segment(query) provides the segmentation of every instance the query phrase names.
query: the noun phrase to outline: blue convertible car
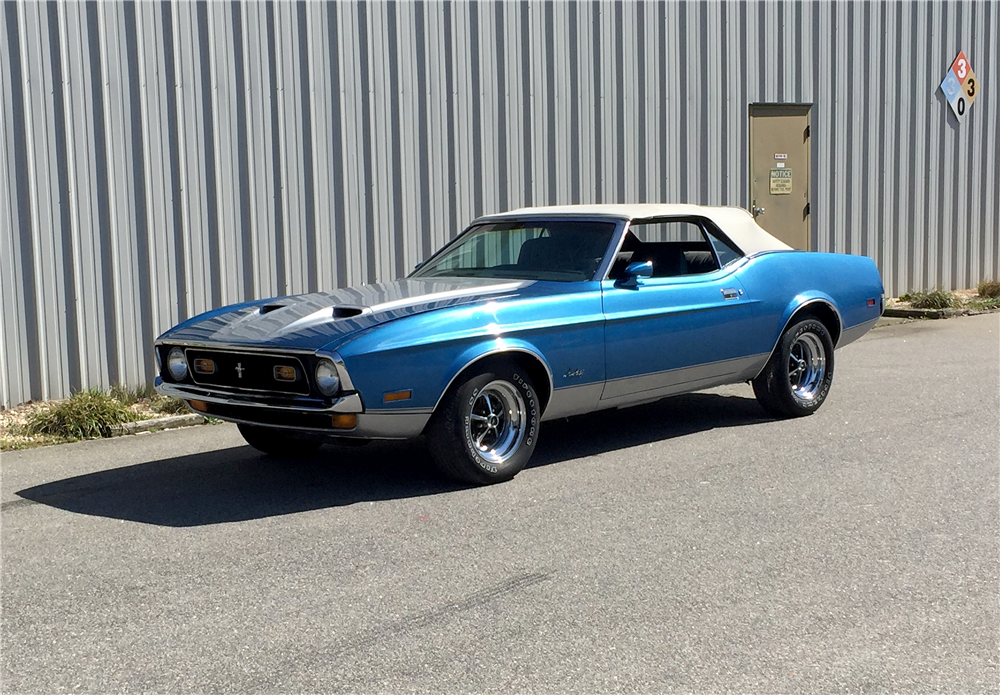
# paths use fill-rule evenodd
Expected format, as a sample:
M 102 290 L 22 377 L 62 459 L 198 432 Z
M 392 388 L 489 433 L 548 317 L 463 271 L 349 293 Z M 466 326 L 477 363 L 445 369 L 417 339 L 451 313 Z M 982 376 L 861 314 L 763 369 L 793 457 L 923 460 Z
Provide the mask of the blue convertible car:
M 864 335 L 882 314 L 883 288 L 875 264 L 866 257 L 795 251 L 767 233 L 743 209 L 684 205 L 589 205 L 525 209 L 482 217 L 408 276 L 395 282 L 249 302 L 214 310 L 182 323 L 156 339 L 157 391 L 183 399 L 196 411 L 237 423 L 248 443 L 261 451 L 286 455 L 312 452 L 325 441 L 348 443 L 426 435 L 433 458 L 445 474 L 474 484 L 508 480 L 524 467 L 536 445 L 544 420 L 624 406 L 724 384 L 749 381 L 762 407 L 777 416 L 808 416 L 827 398 L 834 372 L 834 350 Z

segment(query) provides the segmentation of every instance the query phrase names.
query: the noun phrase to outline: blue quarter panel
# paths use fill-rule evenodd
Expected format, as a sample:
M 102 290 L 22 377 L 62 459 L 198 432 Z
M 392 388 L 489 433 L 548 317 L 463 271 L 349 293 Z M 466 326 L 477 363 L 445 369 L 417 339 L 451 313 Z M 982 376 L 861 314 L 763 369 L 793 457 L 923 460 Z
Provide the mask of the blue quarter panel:
M 740 280 L 756 300 L 755 307 L 757 329 L 752 337 L 758 348 L 769 351 L 773 348 L 786 324 L 796 309 L 809 300 L 821 299 L 831 303 L 841 316 L 843 330 L 877 319 L 880 315 L 883 288 L 879 274 L 873 261 L 869 257 L 811 252 L 789 251 L 761 254 L 749 260 L 739 271 Z M 875 299 L 875 306 L 868 306 L 868 299 Z
M 554 389 L 604 381 L 604 331 L 600 282 L 571 283 L 536 282 L 530 290 L 517 296 L 484 303 L 443 309 L 398 319 L 326 347 L 339 353 L 365 403 L 366 410 L 432 409 L 452 379 L 469 363 L 490 351 L 522 351 L 538 355 L 551 371 Z M 384 403 L 384 393 L 411 389 L 413 395 L 409 400 Z

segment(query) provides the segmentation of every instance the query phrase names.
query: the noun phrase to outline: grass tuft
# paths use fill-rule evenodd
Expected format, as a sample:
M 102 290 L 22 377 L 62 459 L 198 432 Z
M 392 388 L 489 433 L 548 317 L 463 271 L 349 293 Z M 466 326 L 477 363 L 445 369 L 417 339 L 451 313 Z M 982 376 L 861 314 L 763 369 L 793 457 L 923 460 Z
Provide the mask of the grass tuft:
M 985 299 L 995 299 L 1000 298 L 1000 280 L 994 280 L 983 280 L 978 284 L 977 289 L 978 296 Z
M 966 306 L 971 309 L 982 310 L 1000 308 L 1000 296 L 993 297 L 981 298 L 982 297 L 973 298 L 967 301 Z
M 148 384 L 137 387 L 130 387 L 118 384 L 111 387 L 108 392 L 111 397 L 124 405 L 129 406 L 147 401 L 154 400 L 159 397 L 152 385 Z
M 140 419 L 138 415 L 122 403 L 101 390 L 93 389 L 76 392 L 70 398 L 33 412 L 29 416 L 26 429 L 29 433 L 37 435 L 52 435 L 72 439 L 103 437 L 111 436 L 115 426 Z
M 950 292 L 939 288 L 929 292 L 925 291 L 917 291 L 908 293 L 900 296 L 899 300 L 910 303 L 915 309 L 942 309 L 955 307 L 958 303 L 958 299 Z
M 151 409 L 156 412 L 168 415 L 187 413 L 188 409 L 185 401 L 176 398 L 163 396 L 151 402 Z

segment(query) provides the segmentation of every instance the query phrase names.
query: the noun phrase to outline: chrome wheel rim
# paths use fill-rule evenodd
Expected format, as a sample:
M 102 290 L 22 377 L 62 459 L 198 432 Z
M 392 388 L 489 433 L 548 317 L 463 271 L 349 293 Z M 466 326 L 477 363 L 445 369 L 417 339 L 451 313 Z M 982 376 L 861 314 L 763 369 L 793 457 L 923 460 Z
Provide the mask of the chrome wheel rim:
M 816 399 L 820 392 L 826 373 L 826 351 L 822 341 L 819 336 L 811 332 L 806 332 L 799 336 L 792 345 L 789 354 L 788 369 L 789 383 L 793 397 L 800 402 L 807 403 Z
M 466 419 L 466 439 L 482 458 L 494 464 L 501 464 L 515 454 L 525 435 L 526 410 L 524 401 L 516 387 L 505 381 L 498 380 L 486 384 L 475 397 L 469 415 Z

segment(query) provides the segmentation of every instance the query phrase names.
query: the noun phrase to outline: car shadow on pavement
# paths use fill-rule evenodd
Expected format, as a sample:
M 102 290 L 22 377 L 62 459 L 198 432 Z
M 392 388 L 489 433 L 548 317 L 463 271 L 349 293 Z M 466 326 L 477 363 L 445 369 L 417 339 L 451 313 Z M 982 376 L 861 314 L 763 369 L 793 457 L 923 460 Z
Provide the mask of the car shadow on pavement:
M 17 494 L 24 500 L 82 514 L 173 527 L 187 527 L 256 519 L 363 502 L 424 496 L 460 490 L 468 486 L 447 481 L 436 473 L 425 445 L 419 441 L 375 442 L 363 447 L 326 446 L 307 458 L 268 457 L 247 446 L 152 461 L 68 478 L 21 490 Z M 614 410 L 544 423 L 543 433 L 529 467 L 534 468 L 712 429 L 753 424 L 770 420 L 752 398 L 711 394 L 691 394 L 625 410 Z

